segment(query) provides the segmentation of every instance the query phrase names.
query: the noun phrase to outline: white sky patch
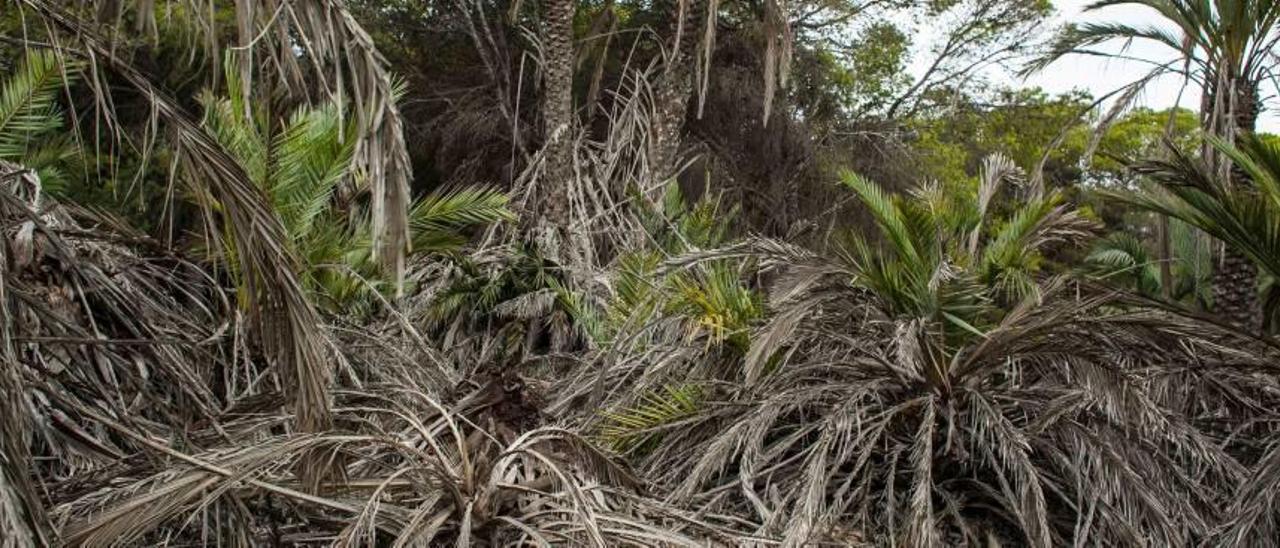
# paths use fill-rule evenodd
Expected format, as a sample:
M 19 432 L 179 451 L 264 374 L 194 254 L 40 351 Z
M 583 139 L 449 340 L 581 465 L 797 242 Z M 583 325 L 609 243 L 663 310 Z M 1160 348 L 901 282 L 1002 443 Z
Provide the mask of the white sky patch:
M 1075 55 L 1060 60 L 1041 72 L 1021 81 L 1004 71 L 994 69 L 988 76 L 994 81 L 1016 86 L 1037 86 L 1052 94 L 1064 93 L 1077 89 L 1087 91 L 1097 98 L 1149 73 L 1153 65 L 1144 62 Z M 1056 15 L 1047 29 L 1055 30 L 1066 22 L 1109 21 L 1139 25 L 1160 23 L 1158 16 L 1147 8 L 1135 6 L 1112 6 L 1083 16 L 1080 11 L 1094 0 L 1055 0 Z M 1184 81 L 1179 76 L 1165 76 L 1148 85 L 1136 104 L 1162 110 L 1177 103 L 1194 111 L 1199 109 L 1201 88 L 1193 82 L 1188 84 L 1178 100 Z M 1134 41 L 1124 53 L 1131 57 L 1159 62 L 1174 60 L 1178 55 L 1167 48 L 1149 41 Z M 1269 100 L 1258 120 L 1258 130 L 1280 134 L 1280 115 L 1274 102 Z M 928 55 L 918 55 L 910 67 L 917 76 L 925 71 L 930 60 Z M 930 47 L 927 24 L 918 30 L 923 34 L 917 36 L 918 45 L 924 48 Z M 1124 43 L 1119 41 L 1096 48 L 1106 51 L 1119 52 Z M 1268 96 L 1268 90 L 1263 91 L 1264 98 Z

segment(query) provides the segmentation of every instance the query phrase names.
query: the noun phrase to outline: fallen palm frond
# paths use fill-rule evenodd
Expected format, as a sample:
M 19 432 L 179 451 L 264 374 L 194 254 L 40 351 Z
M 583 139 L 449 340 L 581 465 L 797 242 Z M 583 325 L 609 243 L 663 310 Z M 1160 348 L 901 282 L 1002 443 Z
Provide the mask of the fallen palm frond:
M 664 518 L 627 493 L 638 481 L 604 454 L 568 431 L 552 428 L 534 429 L 506 443 L 414 389 L 379 386 L 374 391 L 345 394 L 336 415 L 339 422 L 350 421 L 367 435 L 278 436 L 252 435 L 240 442 L 191 454 L 148 440 L 140 440 L 157 463 L 119 474 L 113 485 L 60 504 L 55 510 L 69 543 L 93 546 L 158 538 L 209 535 L 250 544 L 323 540 L 339 546 L 387 543 L 394 546 L 421 546 L 447 542 L 462 546 L 565 545 L 705 546 L 708 539 L 732 546 L 735 534 L 692 523 L 680 527 L 663 523 Z M 291 471 L 294 460 L 318 452 L 346 456 L 347 480 L 324 486 L 323 496 L 300 492 Z M 142 438 L 123 425 L 99 416 L 104 424 L 126 436 Z M 223 427 L 239 433 L 235 419 Z M 468 411 L 480 411 L 484 405 L 469 405 Z
M 277 367 L 288 372 L 283 387 L 294 403 L 296 426 L 303 432 L 322 432 L 330 423 L 327 388 L 332 372 L 316 313 L 304 294 L 298 276 L 298 260 L 285 244 L 286 233 L 259 188 L 248 178 L 239 163 L 173 101 L 157 90 L 143 74 L 115 55 L 115 49 L 100 37 L 94 28 L 59 6 L 42 0 L 23 1 L 55 27 L 72 33 L 69 38 L 91 53 L 91 59 L 116 73 L 143 95 L 160 118 L 171 127 L 177 140 L 173 144 L 181 160 L 183 180 L 197 193 L 209 192 L 223 207 L 222 216 L 224 228 L 232 234 L 233 248 L 226 251 L 238 260 L 238 270 L 245 281 L 243 298 L 252 305 L 249 316 L 253 334 Z M 310 473 L 318 478 L 321 472 L 318 468 Z
M 335 332 L 353 389 L 336 393 L 332 433 L 291 433 L 283 399 L 259 358 L 242 343 L 234 307 L 196 266 L 175 257 L 145 259 L 116 242 L 163 248 L 99 220 L 95 230 L 80 228 L 88 215 L 46 202 L 37 213 L 30 201 L 6 191 L 2 198 L 7 248 L 22 251 L 4 277 L 7 311 L 22 319 L 14 325 L 15 360 L 5 359 L 6 371 L 20 372 L 31 391 L 17 390 L 16 400 L 37 410 L 36 448 L 46 505 L 63 543 L 86 546 L 171 543 L 214 537 L 239 545 L 325 541 L 337 545 L 431 545 L 442 542 L 483 546 L 534 545 L 737 546 L 749 537 L 736 525 L 691 516 L 641 495 L 642 484 L 625 467 L 578 435 L 555 427 L 534 428 L 538 411 L 518 393 L 518 382 L 506 373 L 448 402 L 449 370 L 430 376 L 419 361 L 397 364 L 392 347 L 367 342 L 386 338 L 356 326 Z M 316 458 L 340 469 L 312 486 L 299 467 Z
M 34 246 L 34 222 L 30 219 L 23 219 L 12 238 L 7 229 L 0 233 L 0 398 L 3 402 L 3 417 L 0 421 L 0 525 L 7 533 L 1 543 L 5 548 L 51 544 L 51 527 L 28 472 L 32 466 L 29 443 L 32 424 L 15 343 L 15 319 L 10 308 L 8 276 L 10 265 L 21 266 L 25 253 Z M 21 196 L 38 195 L 40 188 L 38 176 L 20 166 L 0 160 L 0 193 L 22 206 Z M 2 200 L 0 204 L 0 217 L 7 227 L 10 223 L 11 200 Z

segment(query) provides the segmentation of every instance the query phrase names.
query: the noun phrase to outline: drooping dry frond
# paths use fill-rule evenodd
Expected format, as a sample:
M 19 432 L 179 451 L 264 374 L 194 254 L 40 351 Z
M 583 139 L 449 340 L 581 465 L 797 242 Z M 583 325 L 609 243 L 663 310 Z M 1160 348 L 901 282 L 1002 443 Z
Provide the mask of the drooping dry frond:
M 324 431 L 330 423 L 327 388 L 331 374 L 328 353 L 318 328 L 319 321 L 297 278 L 298 262 L 284 243 L 286 236 L 279 221 L 269 207 L 261 189 L 248 179 L 242 167 L 179 107 L 151 84 L 145 76 L 116 56 L 113 47 L 99 36 L 95 29 L 55 4 L 41 0 L 23 1 L 54 27 L 70 32 L 68 38 L 84 48 L 95 62 L 119 75 L 149 101 L 160 118 L 170 125 L 177 139 L 174 144 L 183 163 L 183 179 L 197 193 L 210 192 L 223 206 L 223 225 L 232 235 L 234 248 L 227 251 L 235 256 L 246 283 L 244 299 L 253 304 L 250 316 L 257 339 L 276 366 L 287 371 L 285 389 L 291 394 L 298 428 L 305 432 Z
M 33 481 L 30 442 L 32 423 L 15 342 L 15 318 L 10 308 L 9 273 L 10 264 L 21 267 L 28 263 L 36 245 L 35 220 L 20 214 L 29 212 L 22 200 L 39 201 L 41 188 L 38 176 L 18 165 L 0 160 L 0 218 L 8 227 L 16 220 L 16 233 L 11 237 L 7 228 L 0 232 L 0 397 L 3 401 L 0 422 L 0 526 L 6 533 L 0 545 L 11 548 L 52 544 L 51 529 L 46 512 L 37 495 Z

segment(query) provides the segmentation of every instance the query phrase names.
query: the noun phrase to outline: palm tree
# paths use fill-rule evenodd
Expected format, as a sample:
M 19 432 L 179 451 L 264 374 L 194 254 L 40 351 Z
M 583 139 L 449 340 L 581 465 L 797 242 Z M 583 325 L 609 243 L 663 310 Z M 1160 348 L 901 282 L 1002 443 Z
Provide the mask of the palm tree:
M 1160 212 L 1196 227 L 1226 243 L 1254 262 L 1273 279 L 1280 275 L 1280 145 L 1253 135 L 1244 135 L 1233 145 L 1222 139 L 1208 138 L 1209 146 L 1232 161 L 1238 170 L 1254 184 L 1250 186 L 1234 185 L 1207 161 L 1173 151 L 1168 159 L 1148 161 L 1135 168 L 1159 185 L 1155 191 L 1138 194 L 1112 193 L 1116 198 L 1149 210 Z M 1245 546 L 1261 538 L 1273 538 L 1280 533 L 1280 523 L 1276 519 L 1274 496 L 1280 486 L 1280 446 L 1275 443 L 1274 432 L 1259 443 L 1266 451 L 1254 451 L 1253 469 L 1243 487 L 1234 493 L 1225 509 L 1223 522 L 1216 531 L 1215 545 Z
M 1063 57 L 1071 54 L 1123 56 L 1098 50 L 1094 47 L 1111 40 L 1149 42 L 1166 47 L 1180 56 L 1176 63 L 1155 63 L 1149 75 L 1131 84 L 1135 89 L 1148 83 L 1160 74 L 1177 73 L 1201 85 L 1203 91 L 1200 116 L 1204 132 L 1232 142 L 1236 137 L 1254 132 L 1259 106 L 1259 87 L 1269 76 L 1280 35 L 1280 4 L 1272 0 L 1102 0 L 1085 7 L 1086 13 L 1112 6 L 1139 6 L 1152 9 L 1163 26 L 1114 23 L 1090 23 L 1068 27 L 1051 50 L 1029 67 L 1038 70 Z M 1235 248 L 1228 245 L 1214 279 L 1214 307 L 1220 315 L 1253 332 L 1261 326 L 1261 315 L 1256 267 Z M 1245 173 L 1236 170 L 1236 183 L 1248 185 Z M 1206 149 L 1207 156 L 1213 157 L 1212 150 Z
M 666 55 L 655 85 L 652 129 L 651 162 L 655 187 L 677 174 L 681 143 L 681 134 L 691 101 L 696 91 L 700 101 L 706 92 L 712 66 L 712 55 L 715 49 L 719 1 L 699 0 L 666 0 L 655 4 L 668 26 L 666 30 Z M 789 78 L 792 38 L 785 3 L 776 0 L 748 4 L 746 9 L 760 17 L 759 35 L 763 38 L 763 123 L 767 124 L 778 87 L 786 85 Z M 658 191 L 651 196 L 655 204 L 661 205 L 662 192 Z
M 569 194 L 574 173 L 573 168 L 575 113 L 573 106 L 573 96 L 575 59 L 574 48 L 575 36 L 573 23 L 577 4 L 576 0 L 547 0 L 543 3 L 542 30 L 542 65 L 543 89 L 541 103 L 546 160 L 546 168 L 536 188 L 533 210 L 524 213 L 526 222 L 534 221 L 540 238 L 552 237 L 554 242 L 566 242 L 565 233 L 569 228 Z
M 301 277 L 304 289 L 311 293 L 315 301 L 334 311 L 370 305 L 370 290 L 395 290 L 394 280 L 388 280 L 376 259 L 373 230 L 366 212 L 340 210 L 334 203 L 339 187 L 352 175 L 355 140 L 342 138 L 353 131 L 352 123 L 343 119 L 336 105 L 299 108 L 280 129 L 274 129 L 264 110 L 245 100 L 241 82 L 235 72 L 227 71 L 228 98 L 205 97 L 205 127 L 239 161 L 251 179 L 262 188 L 303 263 Z M 427 196 L 410 206 L 410 239 L 415 253 L 453 252 L 466 242 L 459 232 L 468 227 L 512 219 L 505 195 L 491 189 L 460 189 Z M 233 260 L 224 264 L 236 275 Z M 225 244 L 218 249 L 232 249 Z
M 776 277 L 771 319 L 750 331 L 750 349 L 738 366 L 711 378 L 668 370 L 659 389 L 639 384 L 630 404 L 606 416 L 605 439 L 634 457 L 647 477 L 672 488 L 674 502 L 705 501 L 715 509 L 755 515 L 788 546 L 855 538 L 875 545 L 1129 545 L 1143 538 L 1175 546 L 1207 533 L 1216 480 L 1233 486 L 1239 475 L 1215 445 L 1176 416 L 1151 409 L 1141 375 L 1127 368 L 1133 346 L 1154 337 L 1169 345 L 1173 339 L 1107 307 L 1107 297 L 1083 296 L 1062 278 L 1047 277 L 1044 266 L 1053 247 L 1077 243 L 1091 226 L 1054 194 L 1038 194 L 1006 159 L 991 158 L 978 180 L 923 184 L 899 197 L 852 173 L 843 178 L 875 219 L 874 240 L 851 234 L 836 257 L 825 258 L 763 240 L 754 245 L 764 261 L 791 267 Z M 1216 479 L 1185 481 L 1161 448 L 1198 456 L 1186 464 Z M 1141 363 L 1157 371 L 1174 363 L 1154 355 Z M 727 502 L 714 494 L 730 485 L 744 496 Z
M 1159 188 L 1143 193 L 1107 192 L 1108 196 L 1182 221 L 1211 235 L 1237 250 L 1246 258 L 1273 276 L 1280 274 L 1280 146 L 1246 134 L 1234 146 L 1224 140 L 1210 137 L 1208 141 L 1215 151 L 1227 157 L 1254 184 L 1248 187 L 1232 184 L 1205 160 L 1192 157 L 1171 147 L 1168 159 L 1152 160 L 1136 165 L 1135 170 L 1149 178 Z

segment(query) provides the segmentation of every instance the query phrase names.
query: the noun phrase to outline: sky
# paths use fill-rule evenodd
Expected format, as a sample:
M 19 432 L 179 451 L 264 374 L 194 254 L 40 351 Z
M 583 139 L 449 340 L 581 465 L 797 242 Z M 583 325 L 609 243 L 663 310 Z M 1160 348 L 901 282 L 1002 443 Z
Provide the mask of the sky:
M 1021 82 L 1025 86 L 1039 86 L 1051 93 L 1062 93 L 1077 89 L 1087 90 L 1095 97 L 1105 94 L 1124 84 L 1138 79 L 1149 69 L 1149 65 L 1137 62 L 1081 56 L 1071 56 L 1058 61 L 1047 69 Z M 1051 28 L 1056 28 L 1065 22 L 1112 21 L 1141 25 L 1155 18 L 1154 13 L 1143 7 L 1129 6 L 1112 6 L 1085 15 L 1081 14 L 1082 9 L 1094 0 L 1054 0 L 1057 13 Z M 1182 79 L 1176 76 L 1169 76 L 1155 82 L 1147 87 L 1137 104 L 1158 109 L 1171 106 L 1177 101 Z M 1126 53 L 1135 57 L 1163 61 L 1169 60 L 1176 56 L 1166 48 L 1152 43 L 1135 42 Z M 1258 122 L 1258 130 L 1280 134 L 1280 111 L 1263 111 Z M 1193 83 L 1184 91 L 1180 105 L 1194 110 L 1198 109 L 1201 89 Z M 1118 43 L 1111 46 L 1118 52 Z

